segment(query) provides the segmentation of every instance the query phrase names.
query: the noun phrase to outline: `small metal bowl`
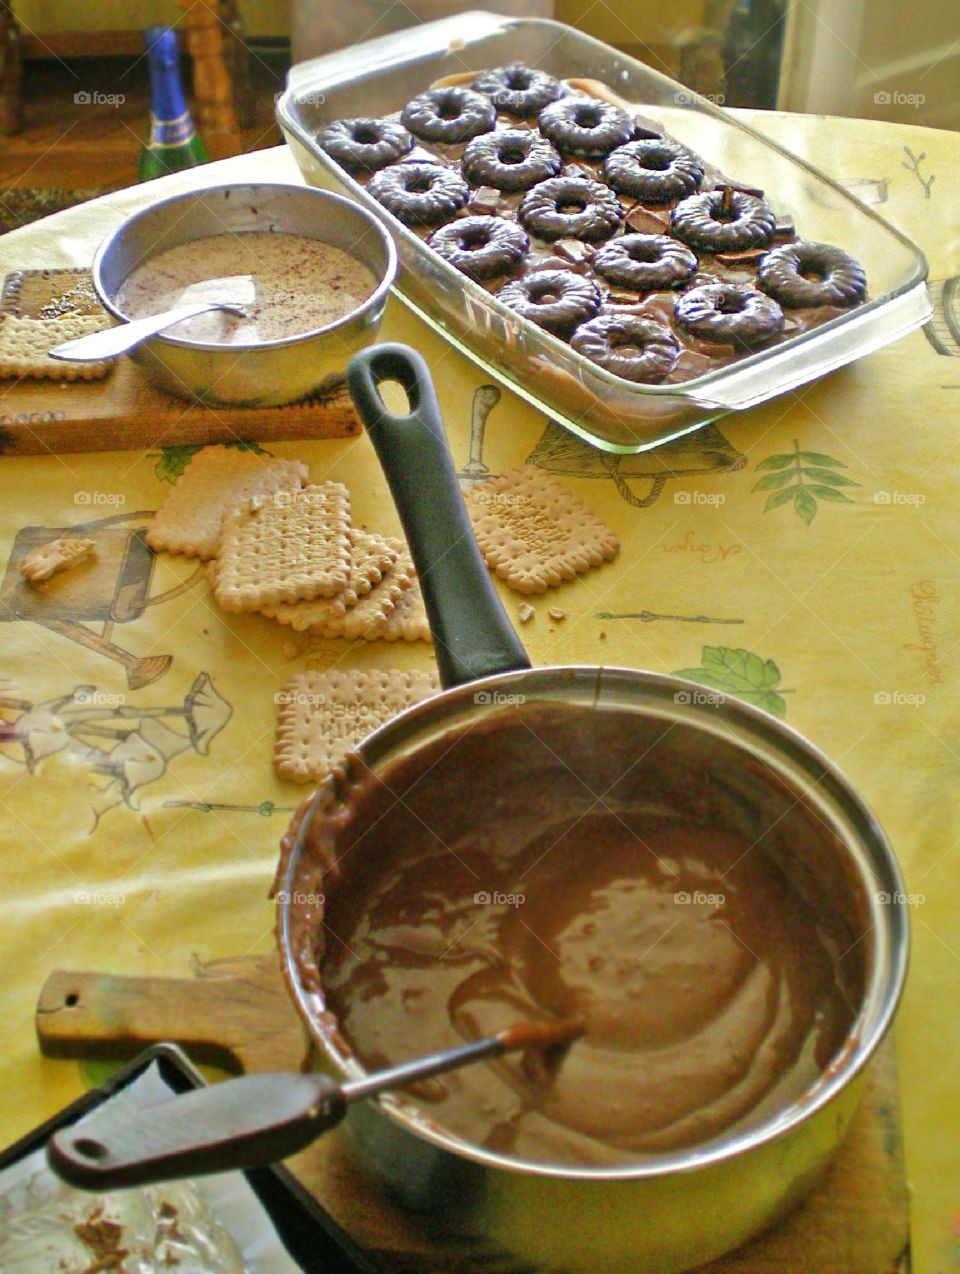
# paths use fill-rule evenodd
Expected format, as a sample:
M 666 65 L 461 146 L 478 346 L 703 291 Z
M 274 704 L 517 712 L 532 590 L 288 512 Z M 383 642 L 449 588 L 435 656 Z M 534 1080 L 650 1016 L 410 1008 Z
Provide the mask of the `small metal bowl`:
M 129 354 L 153 382 L 171 393 L 211 406 L 248 407 L 280 405 L 300 400 L 342 378 L 351 355 L 374 341 L 397 266 L 394 243 L 381 222 L 360 206 L 344 197 L 305 186 L 272 183 L 217 186 L 164 199 L 126 218 L 100 245 L 92 267 L 93 285 L 102 304 L 118 323 L 130 320 L 115 301 L 130 273 L 149 259 L 180 244 L 228 232 L 273 231 L 311 237 L 345 251 L 371 270 L 378 281 L 375 290 L 361 305 L 336 322 L 287 337 L 255 343 L 217 344 L 162 334 L 143 342 Z

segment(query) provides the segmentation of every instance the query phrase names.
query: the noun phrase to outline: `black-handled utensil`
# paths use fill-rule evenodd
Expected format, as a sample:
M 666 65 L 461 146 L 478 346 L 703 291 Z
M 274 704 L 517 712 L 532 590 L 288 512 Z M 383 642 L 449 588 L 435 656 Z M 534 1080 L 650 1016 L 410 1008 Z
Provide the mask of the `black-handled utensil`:
M 378 1095 L 469 1064 L 519 1050 L 559 1050 L 583 1034 L 582 1023 L 564 1019 L 553 1022 L 520 1022 L 482 1040 L 428 1055 L 342 1085 L 322 1074 L 269 1073 L 230 1080 L 134 1110 L 106 1107 L 80 1122 L 53 1135 L 47 1145 L 48 1162 L 57 1175 L 78 1188 L 97 1191 L 140 1185 L 215 1172 L 247 1168 L 282 1159 L 305 1148 L 322 1133 L 339 1124 L 351 1102 Z
M 353 356 L 347 370 L 347 383 L 351 397 L 376 449 L 411 548 L 432 632 L 441 681 L 445 688 L 466 684 L 483 676 L 530 667 L 530 662 L 507 617 L 474 539 L 451 459 L 430 374 L 421 355 L 401 344 L 384 344 L 366 348 Z M 409 410 L 406 416 L 392 414 L 384 404 L 378 386 L 385 381 L 398 381 L 407 395 Z

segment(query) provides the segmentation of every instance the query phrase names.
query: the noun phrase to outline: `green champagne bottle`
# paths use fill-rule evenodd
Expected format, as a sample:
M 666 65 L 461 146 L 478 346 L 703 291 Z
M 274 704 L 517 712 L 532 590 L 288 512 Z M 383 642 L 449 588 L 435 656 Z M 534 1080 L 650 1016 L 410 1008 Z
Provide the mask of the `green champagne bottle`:
M 145 181 L 204 163 L 207 157 L 203 144 L 196 132 L 191 115 L 186 105 L 178 67 L 176 34 L 172 29 L 156 26 L 147 29 L 144 34 L 146 44 L 150 86 L 150 136 L 141 149 L 139 165 L 139 181 Z

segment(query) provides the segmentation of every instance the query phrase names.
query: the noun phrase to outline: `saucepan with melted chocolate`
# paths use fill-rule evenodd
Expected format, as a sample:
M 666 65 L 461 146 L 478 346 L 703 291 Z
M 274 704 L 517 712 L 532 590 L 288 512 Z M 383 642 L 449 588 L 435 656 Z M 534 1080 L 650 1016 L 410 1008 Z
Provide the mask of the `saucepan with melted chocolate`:
M 289 829 L 278 876 L 279 936 L 290 990 L 317 1046 L 318 1063 L 348 1083 L 413 1055 L 481 1040 L 513 1021 L 580 1021 L 584 1034 L 560 1054 L 501 1057 L 350 1108 L 345 1125 L 359 1156 L 388 1190 L 437 1233 L 505 1269 L 678 1271 L 719 1256 L 783 1214 L 815 1183 L 837 1147 L 856 1107 L 867 1063 L 891 1022 L 904 979 L 908 937 L 899 870 L 883 832 L 841 772 L 811 745 L 775 719 L 738 701 L 699 694 L 683 680 L 636 670 L 588 666 L 532 668 L 502 609 L 466 520 L 426 367 L 403 346 L 378 346 L 354 357 L 349 386 L 384 468 L 417 563 L 445 690 L 373 733 L 304 806 Z M 378 386 L 399 380 L 410 403 L 406 417 L 386 410 Z

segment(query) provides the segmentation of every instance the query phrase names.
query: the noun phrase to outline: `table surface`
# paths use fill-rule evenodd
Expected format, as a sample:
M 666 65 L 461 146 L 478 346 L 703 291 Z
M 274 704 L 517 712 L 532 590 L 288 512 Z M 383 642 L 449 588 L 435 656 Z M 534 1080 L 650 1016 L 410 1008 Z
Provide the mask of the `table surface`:
M 872 805 L 901 858 L 913 903 L 912 971 L 896 1028 L 916 1270 L 930 1274 L 955 1268 L 958 1098 L 960 813 L 955 797 L 958 760 L 958 557 L 956 533 L 960 345 L 939 312 L 939 343 L 920 331 L 836 374 L 663 450 L 625 461 L 614 474 L 597 453 L 546 430 L 545 418 L 504 390 L 487 423 L 482 460 L 494 474 L 536 455 L 612 524 L 625 546 L 617 562 L 533 602 L 538 613 L 521 631 L 534 663 L 602 662 L 670 672 L 709 668 L 718 648 L 730 651 L 727 689 L 778 713 L 832 757 Z M 0 981 L 6 1042 L 0 1062 L 0 1145 L 16 1138 L 83 1090 L 78 1066 L 40 1058 L 32 1016 L 39 988 L 54 967 L 183 977 L 194 962 L 270 950 L 274 915 L 266 896 L 286 818 L 304 792 L 275 779 L 271 765 L 275 692 L 302 667 L 431 667 L 430 647 L 336 642 L 289 659 L 289 633 L 260 618 L 219 614 L 193 562 L 163 556 L 129 577 L 124 597 L 112 596 L 112 578 L 55 631 L 24 618 L 2 629 L 1 717 L 18 726 L 12 738 L 0 732 L 0 798 L 6 836 L 0 864 Z M 925 250 L 934 282 L 960 276 L 958 141 L 956 134 L 873 122 L 743 112 L 755 126 L 864 196 Z M 161 446 L 151 451 L 0 459 L 0 537 L 5 567 L 25 530 L 96 521 L 104 543 L 125 552 L 185 457 Z M 13 269 L 88 265 L 103 234 L 136 207 L 173 191 L 226 180 L 300 180 L 290 155 L 279 147 L 111 195 L 0 238 L 0 276 Z M 466 464 L 472 408 L 482 376 L 392 299 L 381 335 L 419 347 L 432 367 L 458 468 Z M 371 448 L 361 439 L 270 444 L 272 453 L 305 459 L 314 475 L 348 482 L 357 523 L 390 533 L 398 526 Z M 798 450 L 817 454 L 806 463 L 847 481 L 819 480 L 813 505 L 766 507 L 771 488 L 758 484 Z M 137 657 L 172 654 L 168 672 L 143 689 L 130 690 L 124 666 Z M 569 613 L 561 623 L 547 617 L 550 605 Z M 765 665 L 772 689 L 756 688 Z M 523 598 L 506 593 L 514 617 Z

